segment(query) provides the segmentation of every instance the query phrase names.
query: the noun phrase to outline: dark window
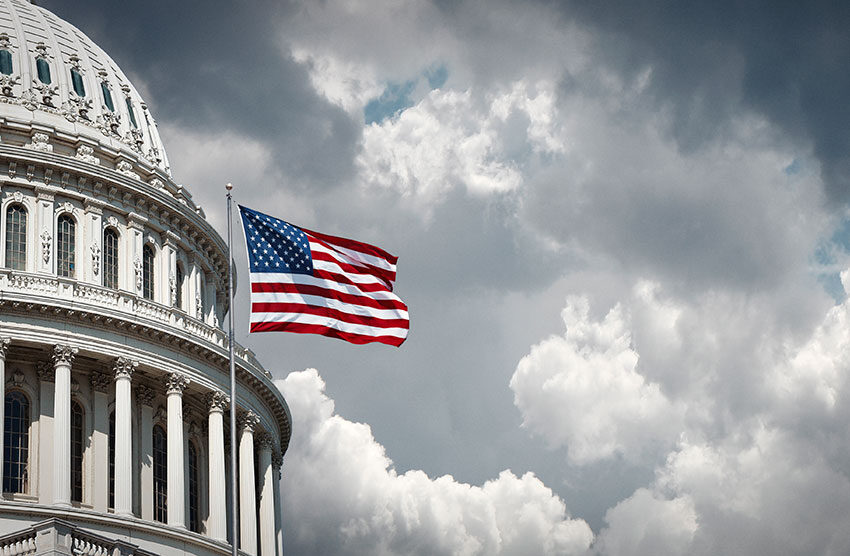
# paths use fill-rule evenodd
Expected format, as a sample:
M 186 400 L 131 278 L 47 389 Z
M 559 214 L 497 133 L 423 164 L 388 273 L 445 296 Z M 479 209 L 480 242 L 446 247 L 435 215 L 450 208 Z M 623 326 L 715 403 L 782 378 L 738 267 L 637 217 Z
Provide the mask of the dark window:
M 6 213 L 6 266 L 11 269 L 20 270 L 26 270 L 26 242 L 27 212 L 22 205 L 15 204 L 8 207 Z
M 143 248 L 143 296 L 148 299 L 153 299 L 154 293 L 154 251 L 152 247 L 146 244 Z
M 75 273 L 75 222 L 73 218 L 67 214 L 63 214 L 58 218 L 57 223 L 56 245 L 57 249 L 57 272 L 59 276 L 66 277 L 74 277 Z
M 154 462 L 153 469 L 154 491 L 154 517 L 156 521 L 165 523 L 167 520 L 167 438 L 164 429 L 158 425 L 153 426 L 153 458 Z
M 84 436 L 84 412 L 80 403 L 72 400 L 71 409 L 71 500 L 77 502 L 82 502 L 83 488 L 83 458 Z
M 5 397 L 4 440 L 3 480 L 3 492 L 22 493 L 27 491 L 28 485 L 28 457 L 30 414 L 29 401 L 21 391 L 11 391 Z
M 108 503 L 109 508 L 114 508 L 115 480 L 115 415 L 114 411 L 109 414 L 109 431 L 108 436 L 109 480 Z
M 113 102 L 110 90 L 106 82 L 101 82 L 101 88 L 105 105 L 111 112 L 115 111 Z
M 192 532 L 200 532 L 199 508 L 199 465 L 197 451 L 194 443 L 190 441 L 188 444 L 188 462 L 189 478 L 188 482 L 189 492 L 189 527 Z
M 12 57 L 11 52 L 5 49 L 0 49 L 0 73 L 7 75 L 9 75 L 13 72 Z
M 176 280 L 175 289 L 176 287 L 174 305 L 178 308 L 183 309 L 183 289 L 185 276 L 183 270 L 182 266 L 178 262 L 176 269 Z
M 46 59 L 42 58 L 38 58 L 36 61 L 36 66 L 38 79 L 44 84 L 48 85 L 52 82 L 49 63 Z
M 103 243 L 103 286 L 111 288 L 118 288 L 118 233 L 112 228 L 108 228 L 104 230 Z
M 71 68 L 70 71 L 71 79 L 74 92 L 80 97 L 84 97 L 86 94 L 83 79 L 81 73 L 75 68 Z
M 131 98 L 126 96 L 125 101 L 130 121 L 133 128 L 138 128 L 138 126 L 135 115 L 132 103 Z

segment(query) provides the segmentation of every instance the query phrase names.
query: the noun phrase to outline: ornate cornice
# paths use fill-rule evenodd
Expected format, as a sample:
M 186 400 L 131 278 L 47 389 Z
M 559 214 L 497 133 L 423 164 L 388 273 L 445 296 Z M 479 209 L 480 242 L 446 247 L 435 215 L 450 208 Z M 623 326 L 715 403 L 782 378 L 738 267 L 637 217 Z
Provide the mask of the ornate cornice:
M 54 351 L 52 359 L 55 366 L 62 365 L 72 365 L 74 357 L 78 351 L 78 348 L 62 344 L 58 344 L 54 346 Z
M 229 403 L 230 399 L 224 392 L 218 391 L 214 391 L 207 394 L 206 399 L 207 405 L 210 413 L 217 412 L 223 413 Z
M 120 357 L 115 360 L 113 367 L 114 376 L 116 380 L 125 378 L 130 380 L 134 371 L 138 365 L 138 361 L 123 357 Z
M 173 372 L 167 375 L 166 380 L 166 391 L 167 395 L 177 394 L 178 395 L 182 395 L 184 390 L 189 383 L 189 379 L 181 373 Z

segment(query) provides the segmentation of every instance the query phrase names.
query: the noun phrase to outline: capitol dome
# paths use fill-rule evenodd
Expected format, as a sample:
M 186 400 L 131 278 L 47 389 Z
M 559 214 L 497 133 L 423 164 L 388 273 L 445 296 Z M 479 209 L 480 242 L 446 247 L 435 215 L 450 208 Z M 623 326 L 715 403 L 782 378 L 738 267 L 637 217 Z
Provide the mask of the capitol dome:
M 239 468 L 229 469 L 229 371 L 227 336 L 220 326 L 227 312 L 227 246 L 185 187 L 174 182 L 154 118 L 134 86 L 110 57 L 79 30 L 43 8 L 18 0 L 0 0 L 0 343 L 1 447 L 0 554 L 92 554 L 229 555 L 234 540 L 243 554 L 269 556 L 282 554 L 279 470 L 292 433 L 289 409 L 271 377 L 250 350 L 236 346 Z M 227 523 L 234 512 L 240 521 L 235 540 L 229 537 Z M 231 472 L 239 478 L 237 492 L 229 491 Z

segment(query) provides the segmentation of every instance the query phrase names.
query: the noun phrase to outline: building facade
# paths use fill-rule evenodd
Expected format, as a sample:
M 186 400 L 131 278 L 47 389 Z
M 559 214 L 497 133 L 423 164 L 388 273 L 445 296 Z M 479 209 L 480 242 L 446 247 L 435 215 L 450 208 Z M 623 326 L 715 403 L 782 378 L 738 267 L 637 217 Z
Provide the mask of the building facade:
M 155 122 L 142 98 L 115 62 L 79 30 L 40 7 L 21 0 L 0 0 L 0 396 L 1 453 L 0 554 L 97 554 L 218 555 L 231 553 L 227 524 L 232 510 L 239 514 L 238 546 L 246 555 L 282 555 L 280 468 L 291 434 L 291 420 L 285 400 L 253 353 L 237 345 L 238 469 L 229 469 L 229 376 L 227 338 L 220 325 L 227 310 L 227 246 L 185 188 L 173 181 Z M 238 492 L 229 491 L 230 473 L 238 473 Z

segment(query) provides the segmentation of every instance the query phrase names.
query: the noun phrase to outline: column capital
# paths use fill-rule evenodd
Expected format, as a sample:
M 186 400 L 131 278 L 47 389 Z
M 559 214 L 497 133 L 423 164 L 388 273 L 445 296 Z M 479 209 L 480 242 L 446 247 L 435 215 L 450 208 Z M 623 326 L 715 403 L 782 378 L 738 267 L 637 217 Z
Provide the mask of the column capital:
M 254 432 L 254 430 L 259 423 L 259 416 L 253 412 L 249 410 L 238 415 L 237 424 L 239 430 L 245 430 L 252 433 Z
M 275 445 L 273 437 L 269 433 L 265 431 L 259 431 L 255 436 L 255 440 L 257 444 L 260 451 L 266 451 L 273 452 Z
M 272 455 L 272 465 L 275 470 L 279 473 L 283 463 L 283 457 L 280 452 L 274 451 Z
M 11 342 L 11 339 L 7 337 L 0 337 L 0 359 L 5 360 L 7 353 L 8 348 Z
M 189 383 L 189 379 L 180 373 L 172 372 L 167 375 L 166 380 L 166 389 L 167 395 L 177 394 L 182 396 L 184 390 Z
M 64 364 L 65 365 L 71 365 L 75 356 L 78 351 L 78 348 L 62 344 L 58 344 L 54 346 L 54 351 L 52 359 L 55 366 Z
M 228 396 L 224 392 L 218 391 L 212 391 L 207 394 L 206 399 L 208 407 L 210 413 L 217 412 L 223 413 L 230 400 Z
M 143 385 L 137 385 L 135 388 L 138 404 L 146 406 L 153 407 L 153 401 L 156 395 L 155 391 L 151 388 L 147 386 Z
M 105 393 L 108 391 L 108 388 L 112 381 L 112 377 L 105 373 L 95 371 L 90 374 L 89 377 L 90 382 L 95 391 Z
M 131 379 L 133 372 L 138 365 L 138 361 L 123 357 L 120 357 L 115 360 L 113 367 L 114 375 L 116 380 L 124 378 Z
M 40 381 L 45 382 L 54 382 L 55 378 L 55 372 L 53 366 L 49 362 L 41 361 L 36 364 L 36 369 L 37 375 Z

